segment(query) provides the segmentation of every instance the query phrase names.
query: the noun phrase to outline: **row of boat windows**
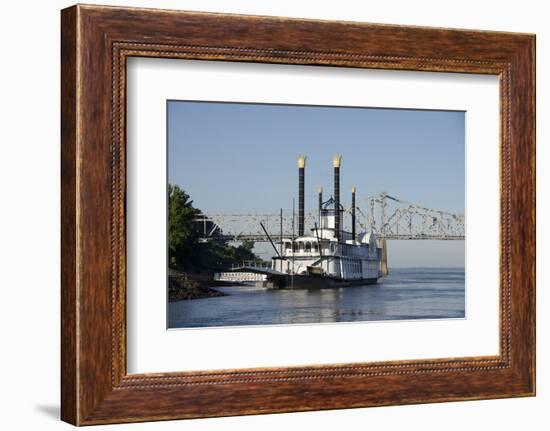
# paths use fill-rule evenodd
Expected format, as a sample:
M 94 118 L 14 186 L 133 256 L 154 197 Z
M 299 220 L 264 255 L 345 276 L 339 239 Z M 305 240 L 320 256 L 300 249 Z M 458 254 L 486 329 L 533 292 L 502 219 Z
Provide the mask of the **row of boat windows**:
M 296 242 L 292 243 L 288 242 L 285 243 L 285 251 L 290 251 L 291 249 L 295 252 L 305 252 L 307 253 L 312 252 L 317 253 L 319 249 L 317 242 Z M 343 256 L 366 256 L 367 252 L 365 248 L 352 247 L 345 244 L 341 244 L 341 251 Z M 336 248 L 336 244 L 331 242 L 330 247 L 330 252 L 335 254 Z
M 319 243 L 313 242 L 306 241 L 308 242 L 294 242 L 292 245 L 289 241 L 285 243 L 285 250 L 290 251 L 291 249 L 295 252 L 299 251 L 301 252 L 305 251 L 306 252 L 318 252 L 319 249 L 318 244 Z M 330 244 L 330 251 L 333 252 L 335 251 L 335 244 Z

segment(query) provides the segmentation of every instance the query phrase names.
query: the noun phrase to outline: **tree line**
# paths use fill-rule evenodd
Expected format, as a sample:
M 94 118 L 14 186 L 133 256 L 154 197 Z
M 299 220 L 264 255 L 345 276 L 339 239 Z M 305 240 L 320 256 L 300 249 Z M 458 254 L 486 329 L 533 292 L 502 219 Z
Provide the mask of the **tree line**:
M 213 241 L 203 242 L 199 241 L 203 227 L 203 223 L 196 220 L 203 215 L 201 210 L 194 207 L 193 202 L 190 197 L 183 189 L 176 185 L 168 184 L 168 232 L 169 266 L 174 269 L 191 272 L 208 272 L 223 269 L 245 260 L 260 260 L 253 252 L 254 242 L 244 242 L 238 246 L 231 245 L 226 241 Z M 207 229 L 217 229 L 217 233 L 221 233 L 218 227 L 213 226 L 212 222 L 207 220 Z

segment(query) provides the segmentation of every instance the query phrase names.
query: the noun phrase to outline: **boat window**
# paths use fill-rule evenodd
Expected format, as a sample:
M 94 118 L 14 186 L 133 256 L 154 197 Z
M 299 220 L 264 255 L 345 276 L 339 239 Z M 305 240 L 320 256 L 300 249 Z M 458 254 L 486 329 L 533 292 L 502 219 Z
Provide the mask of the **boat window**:
M 302 251 L 304 250 L 304 244 L 305 243 L 301 242 L 299 244 L 299 250 Z
M 294 242 L 293 245 L 293 250 L 295 253 L 298 249 L 298 244 Z
M 305 247 L 305 251 L 307 252 L 311 252 L 311 244 L 310 242 L 306 242 Z
M 333 253 L 335 252 L 335 248 L 336 248 L 334 243 L 331 243 L 330 247 L 330 251 Z
M 317 243 L 313 243 L 312 246 L 313 246 L 313 250 L 316 252 L 318 251 L 318 245 Z
M 290 242 L 286 242 L 285 245 L 285 249 L 287 250 L 291 249 L 291 244 Z

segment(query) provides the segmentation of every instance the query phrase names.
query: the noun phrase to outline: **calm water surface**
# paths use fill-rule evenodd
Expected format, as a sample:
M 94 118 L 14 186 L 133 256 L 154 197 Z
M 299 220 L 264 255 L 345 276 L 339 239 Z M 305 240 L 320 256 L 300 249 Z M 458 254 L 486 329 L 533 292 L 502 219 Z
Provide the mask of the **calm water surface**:
M 169 303 L 169 328 L 176 328 L 304 323 L 319 323 L 387 320 L 450 318 L 463 318 L 465 314 L 465 273 L 463 268 L 442 269 L 425 268 L 392 269 L 390 275 L 380 280 L 379 284 L 332 289 L 301 290 L 268 290 L 251 286 L 215 287 L 229 296 L 180 301 Z

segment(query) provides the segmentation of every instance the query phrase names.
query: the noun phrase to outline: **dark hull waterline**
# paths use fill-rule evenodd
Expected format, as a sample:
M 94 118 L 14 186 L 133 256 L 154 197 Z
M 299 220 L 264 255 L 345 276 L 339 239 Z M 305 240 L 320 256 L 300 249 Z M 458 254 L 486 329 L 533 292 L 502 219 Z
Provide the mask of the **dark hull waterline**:
M 274 288 L 287 289 L 313 289 L 336 288 L 374 284 L 377 284 L 379 278 L 370 278 L 346 280 L 331 277 L 310 275 L 285 275 L 274 283 Z

